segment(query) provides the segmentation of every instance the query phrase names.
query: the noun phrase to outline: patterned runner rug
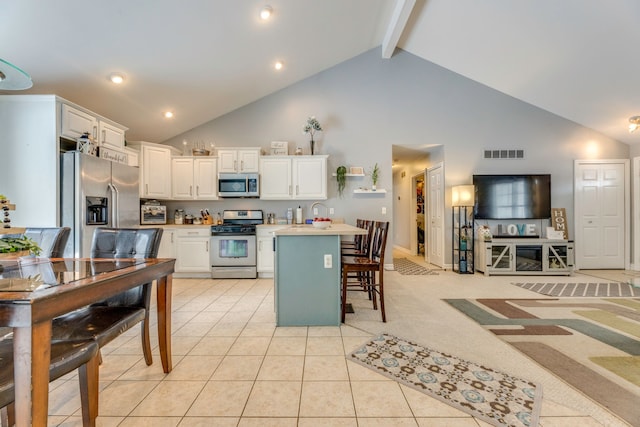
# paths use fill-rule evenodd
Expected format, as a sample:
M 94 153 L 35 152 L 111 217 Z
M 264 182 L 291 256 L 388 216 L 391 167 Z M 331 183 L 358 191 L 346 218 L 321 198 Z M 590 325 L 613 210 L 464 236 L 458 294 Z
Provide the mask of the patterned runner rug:
M 413 262 L 405 258 L 394 258 L 393 261 L 394 265 L 394 269 L 403 275 L 437 275 L 439 274 L 432 269 L 428 269 Z
M 594 283 L 511 283 L 517 286 L 545 295 L 564 297 L 640 297 L 640 287 L 635 287 L 627 283 L 614 282 Z
M 353 352 L 349 359 L 381 374 L 433 397 L 473 416 L 496 426 L 527 427 L 534 427 L 538 425 L 542 401 L 542 388 L 537 384 L 425 347 L 413 342 L 387 334 L 380 334 Z

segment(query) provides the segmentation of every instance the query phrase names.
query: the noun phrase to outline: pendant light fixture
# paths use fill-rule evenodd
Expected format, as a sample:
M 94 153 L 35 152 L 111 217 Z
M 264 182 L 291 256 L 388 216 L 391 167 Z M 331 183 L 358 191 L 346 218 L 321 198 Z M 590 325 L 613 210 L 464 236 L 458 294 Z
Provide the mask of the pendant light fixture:
M 0 90 L 22 90 L 31 88 L 33 84 L 30 76 L 24 71 L 12 64 L 4 60 L 0 59 Z

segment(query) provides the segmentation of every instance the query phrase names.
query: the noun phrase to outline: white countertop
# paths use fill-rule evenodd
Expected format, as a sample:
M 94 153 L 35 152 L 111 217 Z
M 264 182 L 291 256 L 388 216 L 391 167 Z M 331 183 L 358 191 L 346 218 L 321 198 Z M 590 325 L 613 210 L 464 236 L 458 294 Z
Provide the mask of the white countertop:
M 285 228 L 273 232 L 277 236 L 292 236 L 335 235 L 351 235 L 366 234 L 367 230 L 346 224 L 337 224 L 333 223 L 328 227 L 330 228 L 322 229 L 317 228 L 310 224 L 298 225 L 289 225 Z

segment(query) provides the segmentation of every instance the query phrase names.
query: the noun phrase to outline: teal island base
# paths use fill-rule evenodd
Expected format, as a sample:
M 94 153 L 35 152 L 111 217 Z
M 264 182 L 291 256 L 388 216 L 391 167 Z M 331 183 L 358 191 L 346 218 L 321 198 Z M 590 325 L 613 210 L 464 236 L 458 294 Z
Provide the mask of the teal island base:
M 276 322 L 278 326 L 336 326 L 340 324 L 340 235 L 276 235 L 275 284 L 275 298 Z

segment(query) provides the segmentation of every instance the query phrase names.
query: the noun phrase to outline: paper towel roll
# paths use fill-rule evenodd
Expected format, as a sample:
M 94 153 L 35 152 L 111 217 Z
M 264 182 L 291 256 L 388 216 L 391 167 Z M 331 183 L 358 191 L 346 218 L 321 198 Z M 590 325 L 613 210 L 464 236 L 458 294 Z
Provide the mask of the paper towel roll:
M 302 208 L 299 206 L 296 210 L 296 222 L 297 224 L 301 224 L 303 223 L 302 214 Z

